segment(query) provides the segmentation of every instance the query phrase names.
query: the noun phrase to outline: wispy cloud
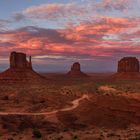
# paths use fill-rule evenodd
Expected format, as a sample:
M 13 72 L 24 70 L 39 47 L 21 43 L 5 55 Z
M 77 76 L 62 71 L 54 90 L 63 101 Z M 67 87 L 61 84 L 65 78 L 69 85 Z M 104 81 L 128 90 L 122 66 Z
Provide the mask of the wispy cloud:
M 8 24 L 12 23 L 11 22 L 10 20 L 0 19 L 0 31 L 3 30 L 7 29 Z
M 18 21 L 28 18 L 26 19 L 31 19 L 36 20 L 34 19 L 41 20 L 56 21 L 71 22 L 69 21 L 77 23 L 76 22 L 76 20 L 80 20 L 78 21 L 89 19 L 94 15 L 97 14 L 97 15 L 105 13 L 103 12 L 112 10 L 111 11 L 115 10 L 122 11 L 126 11 L 133 8 L 133 3 L 136 3 L 137 1 L 138 0 L 134 0 L 132 3 L 132 0 L 116 0 L 118 1 L 112 0 L 101 0 L 100 2 L 96 1 L 86 0 L 86 2 L 82 3 L 84 2 L 79 3 L 79 2 L 64 3 L 60 3 L 44 4 L 32 6 L 27 8 L 20 12 L 15 14 L 14 18 Z
M 102 8 L 104 8 L 102 9 L 106 11 L 107 10 L 113 10 L 113 9 L 122 11 L 127 10 L 131 8 L 132 8 L 134 1 L 137 2 L 135 0 L 131 1 L 133 0 L 104 0 L 98 5 Z
M 138 28 L 140 19 L 130 18 L 123 18 L 103 17 L 99 18 L 89 22 L 84 22 L 79 25 L 60 30 L 54 29 L 48 29 L 31 26 L 29 26 L 10 31 L 1 32 L 1 37 L 6 39 L 0 42 L 0 49 L 4 48 L 6 44 L 8 47 L 6 51 L 16 50 L 20 50 L 24 51 L 33 55 L 58 55 L 63 56 L 70 55 L 74 57 L 80 57 L 87 58 L 84 56 L 89 56 L 93 58 L 96 57 L 106 57 L 119 56 L 122 54 L 138 54 L 140 50 L 139 42 L 135 39 L 139 37 L 139 31 L 135 32 L 129 32 L 130 28 L 132 30 Z M 133 45 L 133 51 L 131 50 Z M 127 32 L 127 37 L 126 35 Z M 131 40 L 130 38 L 131 35 Z
M 53 3 L 51 4 L 45 4 L 34 6 L 29 7 L 25 9 L 21 12 L 15 14 L 14 16 L 15 20 L 19 21 L 25 19 L 25 18 L 29 19 L 48 20 L 54 21 L 59 20 L 70 20 L 68 21 L 75 19 L 77 19 L 81 17 L 85 15 L 87 11 L 87 9 L 83 7 L 84 6 L 76 3 L 69 3 L 65 4 L 61 3 Z M 77 15 L 77 18 L 76 17 Z

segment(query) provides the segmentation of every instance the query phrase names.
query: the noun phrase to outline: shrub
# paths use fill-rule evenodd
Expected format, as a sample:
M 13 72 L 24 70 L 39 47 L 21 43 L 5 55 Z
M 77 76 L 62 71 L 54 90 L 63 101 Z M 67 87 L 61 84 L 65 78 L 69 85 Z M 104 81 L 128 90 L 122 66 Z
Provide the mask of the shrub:
M 128 140 L 140 140 L 140 135 L 136 136 L 135 138 L 131 138 Z
M 116 134 L 112 132 L 112 133 L 107 134 L 107 137 L 111 137 L 116 136 Z
M 78 138 L 78 136 L 77 135 L 73 135 L 72 138 L 73 140 L 77 140 Z
M 13 138 L 9 138 L 6 140 L 15 140 Z
M 34 129 L 33 132 L 33 136 L 36 138 L 41 138 L 42 136 L 41 132 L 37 129 Z

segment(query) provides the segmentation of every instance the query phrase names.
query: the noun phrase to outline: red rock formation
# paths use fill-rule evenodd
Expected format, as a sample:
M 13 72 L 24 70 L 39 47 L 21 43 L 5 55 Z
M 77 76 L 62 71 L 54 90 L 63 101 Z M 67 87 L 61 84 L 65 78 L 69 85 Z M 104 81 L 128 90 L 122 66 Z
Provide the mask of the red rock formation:
M 26 69 L 27 68 L 32 69 L 31 57 L 30 55 L 30 59 L 29 63 L 26 59 L 26 54 L 22 53 L 12 52 L 10 56 L 10 68 L 13 68 L 16 69 L 14 68 L 19 69 Z
M 119 61 L 118 64 L 118 72 L 139 72 L 139 62 L 137 58 L 135 57 L 125 57 Z
M 10 56 L 10 68 L 0 74 L 0 81 L 13 82 L 21 82 L 36 81 L 34 80 L 38 81 L 42 79 L 43 79 L 45 78 L 41 76 L 32 69 L 31 55 L 29 58 L 29 61 L 27 61 L 26 56 L 26 54 L 22 53 L 12 52 Z
M 70 71 L 67 73 L 68 76 L 73 77 L 87 77 L 87 75 L 85 73 L 81 72 L 80 64 L 77 62 L 73 64 Z
M 139 70 L 140 72 L 139 62 L 137 58 L 135 57 L 126 57 L 122 58 L 119 62 L 118 60 L 118 69 L 116 74 L 112 76 L 115 78 L 120 79 L 140 79 L 140 75 Z

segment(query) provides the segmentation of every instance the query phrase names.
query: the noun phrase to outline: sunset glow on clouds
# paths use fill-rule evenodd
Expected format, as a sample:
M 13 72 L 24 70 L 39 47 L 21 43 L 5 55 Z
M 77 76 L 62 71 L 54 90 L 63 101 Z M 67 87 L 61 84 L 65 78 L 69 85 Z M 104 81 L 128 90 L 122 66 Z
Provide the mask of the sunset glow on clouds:
M 29 55 L 33 55 L 35 66 L 38 70 L 48 71 L 47 70 L 53 71 L 58 70 L 58 71 L 65 70 L 75 61 L 80 61 L 83 65 L 83 69 L 89 71 L 111 71 L 115 70 L 116 63 L 119 58 L 126 56 L 135 56 L 139 58 L 140 54 L 140 19 L 139 14 L 140 14 L 138 5 L 140 1 L 138 0 L 134 0 L 132 3 L 132 0 L 102 0 L 98 1 L 86 0 L 81 1 L 79 0 L 66 2 L 62 0 L 58 3 L 59 2 L 55 1 L 48 3 L 43 2 L 33 3 L 23 2 L 23 4 L 27 6 L 21 6 L 17 8 L 19 10 L 13 10 L 6 14 L 4 19 L 4 13 L 6 9 L 3 9 L 3 13 L 0 14 L 0 59 L 1 69 L 5 67 L 8 62 L 8 56 L 11 51 L 18 51 L 25 52 Z M 7 2 L 0 4 L 6 7 Z M 18 0 L 12 0 L 16 2 Z

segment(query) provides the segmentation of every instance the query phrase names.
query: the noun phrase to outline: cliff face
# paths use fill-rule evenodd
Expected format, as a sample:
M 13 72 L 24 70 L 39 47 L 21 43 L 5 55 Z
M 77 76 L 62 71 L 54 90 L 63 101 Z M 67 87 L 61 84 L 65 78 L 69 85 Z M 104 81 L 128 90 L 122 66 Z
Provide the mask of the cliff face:
M 31 56 L 30 57 L 29 63 L 26 59 L 26 54 L 22 53 L 12 52 L 10 56 L 10 68 L 14 68 L 15 70 L 15 68 L 20 69 L 26 69 L 27 68 L 32 69 Z
M 18 52 L 12 52 L 10 55 L 9 62 L 10 60 L 10 68 L 1 73 L 0 74 L 0 83 L 2 80 L 2 82 L 6 81 L 5 82 L 17 83 L 15 82 L 26 82 L 31 81 L 29 82 L 39 81 L 45 78 L 43 77 L 33 70 L 32 66 L 31 57 L 30 55 L 29 60 L 29 62 L 26 58 L 26 54 Z
M 81 68 L 80 63 L 77 62 L 73 64 L 71 68 L 71 71 L 76 72 L 81 72 Z
M 135 57 L 126 57 L 122 58 L 119 62 L 118 60 L 118 68 L 117 73 L 112 76 L 113 78 L 120 79 L 140 79 L 140 74 L 139 70 L 140 72 L 139 60 Z
M 67 73 L 68 76 L 73 77 L 87 77 L 87 75 L 81 71 L 81 68 L 80 63 L 77 62 L 73 64 L 70 71 Z
M 139 62 L 137 58 L 133 57 L 125 57 L 121 59 L 118 63 L 118 70 L 119 74 L 121 72 L 139 72 Z

